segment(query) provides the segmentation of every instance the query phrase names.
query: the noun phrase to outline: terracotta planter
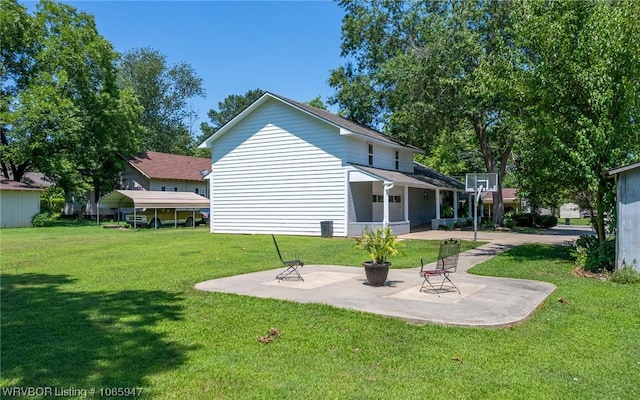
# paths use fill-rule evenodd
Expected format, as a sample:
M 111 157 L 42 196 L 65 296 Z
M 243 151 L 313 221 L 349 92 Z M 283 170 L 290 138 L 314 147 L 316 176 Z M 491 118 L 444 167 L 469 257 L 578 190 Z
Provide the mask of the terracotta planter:
M 382 286 L 386 281 L 391 263 L 389 262 L 385 262 L 381 264 L 377 264 L 373 262 L 369 261 L 362 264 L 365 270 L 366 275 L 369 285 L 374 286 Z

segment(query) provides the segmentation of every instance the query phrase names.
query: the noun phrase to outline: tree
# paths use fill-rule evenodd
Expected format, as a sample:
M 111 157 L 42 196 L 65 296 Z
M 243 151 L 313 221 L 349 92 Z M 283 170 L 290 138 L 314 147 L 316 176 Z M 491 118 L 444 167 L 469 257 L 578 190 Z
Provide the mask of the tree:
M 25 8 L 14 0 L 2 0 L 2 68 L 1 75 L 2 91 L 0 112 L 1 154 L 2 173 L 18 181 L 30 170 L 40 171 L 64 190 L 67 196 L 86 193 L 90 189 L 109 188 L 123 166 L 117 152 L 135 152 L 138 148 L 139 130 L 138 120 L 141 109 L 132 91 L 119 89 L 116 83 L 116 53 L 109 42 L 99 35 L 92 17 L 85 13 L 78 13 L 74 7 L 46 0 L 39 3 L 33 16 L 28 14 Z
M 431 152 L 442 134 L 448 136 L 459 131 L 461 124 L 474 132 L 486 172 L 499 173 L 499 189 L 494 198 L 494 220 L 499 224 L 505 212 L 500 189 L 516 138 L 520 132 L 520 126 L 511 111 L 515 95 L 511 93 L 511 82 L 518 69 L 518 52 L 513 43 L 511 20 L 515 12 L 508 1 L 442 1 L 424 2 L 376 0 L 372 1 L 344 1 L 340 3 L 347 12 L 342 29 L 342 56 L 351 59 L 347 64 L 333 71 L 329 82 L 338 92 L 328 102 L 340 105 L 343 115 L 367 125 L 383 125 L 388 134 Z
M 120 85 L 125 88 L 132 88 L 144 109 L 141 122 L 145 130 L 142 140 L 142 148 L 146 150 L 178 154 L 188 154 L 195 144 L 192 134 L 192 122 L 197 116 L 196 112 L 189 108 L 188 100 L 192 98 L 205 95 L 202 79 L 198 76 L 191 65 L 184 63 L 168 66 L 166 62 L 166 57 L 156 50 L 148 48 L 132 50 L 124 54 L 120 63 Z
M 520 155 L 519 166 L 523 183 L 531 188 L 551 190 L 569 189 L 574 198 L 587 199 L 595 211 L 597 233 L 600 241 L 605 241 L 607 217 L 614 212 L 613 191 L 614 182 L 605 172 L 640 158 L 640 138 L 638 124 L 640 117 L 640 41 L 640 3 L 635 1 L 615 1 L 605 2 L 594 0 L 576 2 L 545 1 L 523 2 L 522 21 L 517 30 L 519 46 L 527 51 L 527 68 L 523 77 L 524 87 L 525 120 L 529 127 L 525 140 L 528 151 Z
M 305 104 L 324 110 L 327 110 L 327 106 L 324 103 L 321 98 L 321 94 Z
M 209 110 L 208 115 L 212 124 L 203 123 L 201 125 L 202 134 L 198 140 L 202 142 L 212 135 L 221 127 L 237 115 L 252 103 L 263 95 L 265 91 L 258 89 L 248 90 L 244 95 L 228 95 L 223 101 L 218 103 L 218 112 L 214 109 Z

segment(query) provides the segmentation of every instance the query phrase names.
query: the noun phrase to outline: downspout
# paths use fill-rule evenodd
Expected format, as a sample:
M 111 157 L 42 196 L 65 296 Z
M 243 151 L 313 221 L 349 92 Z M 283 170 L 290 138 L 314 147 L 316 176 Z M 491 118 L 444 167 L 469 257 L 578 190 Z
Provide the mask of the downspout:
M 394 187 L 394 183 L 385 181 L 384 183 L 383 181 L 383 201 L 384 199 L 383 207 L 383 227 L 384 229 L 388 228 L 389 224 L 389 191 Z

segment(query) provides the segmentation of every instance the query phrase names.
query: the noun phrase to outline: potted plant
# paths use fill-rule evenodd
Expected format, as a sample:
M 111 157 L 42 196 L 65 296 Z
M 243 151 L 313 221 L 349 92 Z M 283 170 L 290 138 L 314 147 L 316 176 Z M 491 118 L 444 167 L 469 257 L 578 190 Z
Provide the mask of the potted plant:
M 378 227 L 374 229 L 365 228 L 362 236 L 356 239 L 358 248 L 365 250 L 371 259 L 370 261 L 363 262 L 367 279 L 370 286 L 382 286 L 386 280 L 391 263 L 387 261 L 387 257 L 399 254 L 400 250 L 401 244 L 390 228 L 384 228 Z

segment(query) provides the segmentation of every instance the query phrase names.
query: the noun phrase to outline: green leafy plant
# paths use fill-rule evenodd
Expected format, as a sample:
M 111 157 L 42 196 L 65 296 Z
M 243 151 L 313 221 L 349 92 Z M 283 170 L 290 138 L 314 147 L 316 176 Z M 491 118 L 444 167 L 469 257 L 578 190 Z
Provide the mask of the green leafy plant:
M 387 261 L 388 257 L 400 254 L 401 243 L 389 227 L 385 228 L 377 227 L 374 229 L 365 228 L 361 237 L 356 238 L 357 246 L 359 248 L 365 250 L 373 262 L 377 264 L 381 264 Z
M 540 215 L 536 216 L 536 224 L 542 228 L 547 229 L 557 225 L 558 221 L 557 217 L 556 217 L 552 215 Z
M 640 272 L 634 267 L 637 266 L 637 262 L 635 259 L 631 265 L 625 263 L 624 261 L 622 268 L 614 270 L 611 276 L 611 281 L 621 284 L 636 284 L 640 283 Z
M 607 271 L 613 271 L 615 267 L 615 238 L 611 237 L 603 242 L 599 242 L 596 236 L 583 235 L 575 241 L 575 249 L 571 254 L 575 259 L 577 265 L 588 271 L 594 272 Z
M 37 214 L 33 217 L 31 222 L 34 227 L 42 227 L 51 226 L 56 219 L 58 215 L 59 214 L 55 214 L 47 212 L 44 212 Z

